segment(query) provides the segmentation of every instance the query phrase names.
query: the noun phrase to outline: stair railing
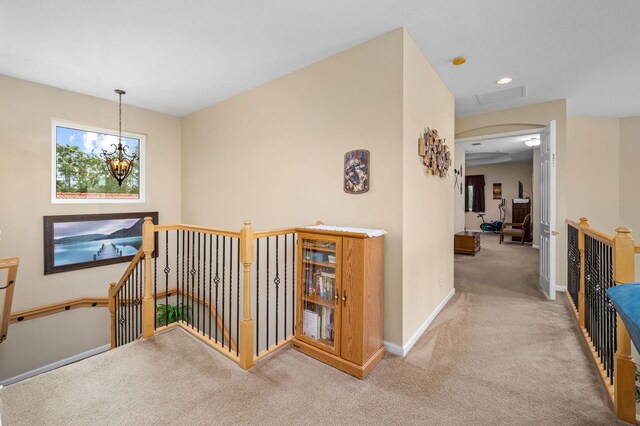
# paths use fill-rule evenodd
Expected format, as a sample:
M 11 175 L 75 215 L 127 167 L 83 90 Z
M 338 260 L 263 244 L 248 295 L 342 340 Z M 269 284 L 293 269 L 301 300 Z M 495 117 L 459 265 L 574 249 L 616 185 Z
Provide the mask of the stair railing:
M 0 343 L 2 343 L 7 337 L 10 320 L 13 297 L 19 263 L 19 258 L 14 258 L 0 259 L 0 270 L 6 270 L 6 280 L 0 287 L 0 291 L 5 293 L 1 296 L 4 303 L 0 312 Z
M 636 245 L 629 229 L 622 227 L 616 229 L 616 235 L 612 236 L 591 228 L 586 218 L 581 218 L 579 222 L 567 220 L 568 238 L 567 256 L 568 260 L 568 287 L 567 296 L 607 391 L 614 404 L 616 416 L 620 419 L 629 423 L 636 424 L 635 378 L 636 366 L 632 357 L 630 337 L 626 328 L 606 294 L 607 288 L 633 282 L 635 278 L 635 256 L 640 250 Z
M 154 225 L 151 218 L 144 218 L 142 246 L 118 283 L 112 283 L 109 291 L 112 331 L 112 349 L 140 338 L 149 338 L 172 327 L 180 327 L 239 364 L 244 369 L 249 369 L 258 361 L 289 343 L 295 333 L 296 275 L 296 233 L 294 227 L 255 233 L 249 220 L 237 231 L 188 225 Z

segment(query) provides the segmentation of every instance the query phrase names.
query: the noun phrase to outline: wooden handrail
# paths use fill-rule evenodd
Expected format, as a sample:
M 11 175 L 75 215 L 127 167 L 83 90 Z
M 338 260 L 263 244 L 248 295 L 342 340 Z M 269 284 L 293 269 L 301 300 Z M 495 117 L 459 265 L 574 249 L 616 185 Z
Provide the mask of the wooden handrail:
M 636 254 L 640 253 L 640 245 L 637 245 L 634 247 L 635 253 Z
M 121 278 L 116 285 L 113 291 L 116 292 L 120 290 L 120 289 L 126 282 L 133 270 L 142 259 L 144 255 L 141 247 L 136 254 L 123 274 Z
M 298 232 L 297 228 L 302 228 L 299 226 L 294 227 L 278 228 L 264 231 L 254 232 L 252 237 L 256 238 L 261 238 L 274 236 L 294 233 Z M 323 221 L 317 221 L 312 225 L 324 225 Z
M 8 258 L 0 259 L 0 269 L 6 269 L 12 267 L 17 267 L 19 264 L 19 259 L 20 258 L 17 257 L 13 258 Z
M 614 241 L 614 237 L 605 233 L 601 232 L 589 227 L 582 227 L 584 234 L 589 236 L 601 242 L 606 245 L 613 246 Z
M 10 323 L 12 324 L 34 319 L 45 316 L 67 311 L 73 309 L 88 307 L 108 307 L 108 298 L 100 298 L 82 297 L 78 298 L 59 302 L 34 308 L 30 308 L 12 313 L 10 317 Z
M 17 275 L 19 263 L 19 257 L 12 258 L 0 259 L 0 269 L 7 269 L 7 275 L 6 282 L 3 283 L 1 291 L 5 291 L 4 304 L 1 314 L 0 321 L 0 343 L 6 339 L 10 322 L 10 314 Z
M 178 230 L 182 230 L 198 232 L 217 235 L 238 238 L 240 237 L 240 232 L 236 231 L 201 226 L 182 224 L 175 224 L 171 225 L 154 225 L 154 231 L 156 232 Z
M 291 228 L 282 228 L 264 231 L 256 232 L 254 232 L 254 238 L 261 238 L 281 235 L 294 233 L 297 232 L 295 227 Z
M 575 228 L 579 228 L 580 225 L 579 222 L 570 219 L 566 219 L 565 223 Z

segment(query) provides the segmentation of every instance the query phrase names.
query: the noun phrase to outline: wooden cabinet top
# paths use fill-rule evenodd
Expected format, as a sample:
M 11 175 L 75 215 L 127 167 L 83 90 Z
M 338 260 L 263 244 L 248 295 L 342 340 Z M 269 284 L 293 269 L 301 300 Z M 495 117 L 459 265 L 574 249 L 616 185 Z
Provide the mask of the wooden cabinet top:
M 345 237 L 358 238 L 374 238 L 383 236 L 387 234 L 386 230 L 363 228 L 341 226 L 323 225 L 313 225 L 309 226 L 301 227 L 294 229 L 298 232 L 321 234 Z
M 466 236 L 473 237 L 480 234 L 480 232 L 468 231 L 462 231 L 457 233 L 454 235 L 461 236 Z

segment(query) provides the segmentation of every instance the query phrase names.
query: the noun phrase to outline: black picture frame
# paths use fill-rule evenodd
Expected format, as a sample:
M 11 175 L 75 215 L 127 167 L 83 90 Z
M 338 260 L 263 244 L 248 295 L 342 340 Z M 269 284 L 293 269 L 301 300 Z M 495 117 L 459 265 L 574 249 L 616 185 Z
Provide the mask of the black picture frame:
M 139 219 L 134 225 L 127 229 L 120 229 L 109 234 L 86 234 L 82 233 L 64 238 L 69 242 L 60 244 L 77 245 L 95 243 L 105 240 L 111 240 L 117 238 L 136 238 L 139 233 L 141 245 L 142 229 L 140 221 L 144 222 L 144 217 L 151 217 L 154 224 L 158 224 L 159 212 L 132 212 L 128 213 L 87 214 L 79 215 L 60 215 L 43 217 L 44 251 L 44 275 L 127 262 L 132 260 L 135 254 L 109 256 L 109 254 L 105 254 L 103 259 L 98 253 L 105 250 L 97 250 L 95 260 L 85 260 L 77 262 L 55 265 L 55 225 L 62 223 L 101 222 L 131 219 Z M 112 244 L 109 250 L 122 253 L 123 250 Z M 158 247 L 158 234 L 155 232 L 155 246 Z M 85 247 L 84 251 L 89 251 L 91 247 Z M 105 237 L 100 240 L 99 235 L 103 235 Z

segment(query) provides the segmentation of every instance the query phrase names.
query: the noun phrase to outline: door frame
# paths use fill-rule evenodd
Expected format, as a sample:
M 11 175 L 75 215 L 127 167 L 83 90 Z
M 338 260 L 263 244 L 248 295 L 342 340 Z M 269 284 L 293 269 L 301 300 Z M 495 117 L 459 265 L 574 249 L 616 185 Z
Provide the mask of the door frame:
M 485 135 L 456 138 L 454 140 L 454 148 L 458 143 L 469 142 L 480 140 L 492 139 L 504 137 L 528 135 L 531 134 L 539 134 L 546 128 L 549 123 L 542 125 L 531 124 L 530 128 L 520 130 L 504 132 L 493 133 Z M 550 260 L 554 263 L 553 271 L 557 274 L 557 256 Z M 557 177 L 555 182 L 556 206 L 557 204 Z M 539 250 L 541 247 L 532 245 L 532 247 Z M 556 282 L 556 292 L 557 290 L 557 277 L 553 277 Z M 536 220 L 540 219 L 538 213 Z M 557 120 L 554 120 L 557 124 Z M 455 197 L 453 202 L 455 203 Z M 539 188 L 538 192 L 540 192 Z M 556 144 L 557 146 L 557 139 Z M 466 170 L 466 163 L 465 168 Z

